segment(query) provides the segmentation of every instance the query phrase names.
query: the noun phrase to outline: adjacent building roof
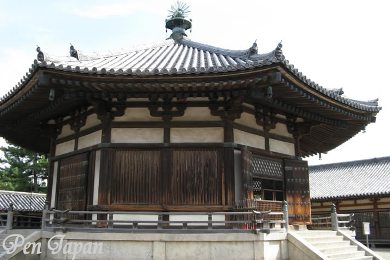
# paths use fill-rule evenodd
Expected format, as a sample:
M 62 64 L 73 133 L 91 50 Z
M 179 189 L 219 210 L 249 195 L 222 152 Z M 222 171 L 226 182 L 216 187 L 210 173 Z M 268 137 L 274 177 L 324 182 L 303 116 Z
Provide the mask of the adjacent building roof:
M 311 198 L 314 200 L 323 200 L 349 198 L 376 196 L 390 195 L 390 157 L 384 157 L 382 158 L 378 158 L 338 163 L 314 166 L 309 167 L 310 188 Z
M 8 191 L 0 190 L 0 211 L 7 211 L 11 203 L 13 204 L 13 209 L 16 211 L 40 211 L 44 209 L 45 202 L 46 198 L 46 194 L 38 193 L 17 192 L 13 191 Z

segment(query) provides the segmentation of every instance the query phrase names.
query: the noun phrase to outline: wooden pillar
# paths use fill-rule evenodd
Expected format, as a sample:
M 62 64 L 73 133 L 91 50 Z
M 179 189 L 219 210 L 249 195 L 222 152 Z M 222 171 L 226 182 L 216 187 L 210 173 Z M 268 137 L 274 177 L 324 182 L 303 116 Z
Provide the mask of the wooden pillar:
M 110 174 L 109 163 L 115 159 L 109 157 L 112 157 L 111 149 L 107 148 L 102 148 L 100 155 L 100 168 L 99 179 L 98 202 L 99 205 L 109 205 L 111 201 L 110 197 L 111 181 Z M 101 140 L 102 144 L 111 142 L 111 127 L 112 117 L 110 111 L 103 110 L 98 114 L 98 118 L 102 121 L 102 136 Z
M 234 149 L 229 147 L 230 148 L 223 148 L 223 155 L 224 153 L 223 159 L 224 157 L 223 177 L 225 181 L 224 189 L 225 199 L 225 204 L 229 206 L 233 206 L 235 202 L 235 187 L 234 166 Z
M 377 239 L 382 237 L 380 223 L 378 208 L 378 201 L 381 199 L 377 198 L 373 198 L 372 200 L 373 204 L 373 213 L 375 232 L 374 238 L 376 238 Z
M 225 196 L 222 200 L 224 205 L 233 206 L 235 202 L 235 188 L 234 165 L 234 147 L 227 147 L 223 149 L 223 168 L 222 177 L 224 180 L 224 185 L 222 193 Z M 229 119 L 225 118 L 224 121 L 224 143 L 234 143 L 233 125 L 233 121 Z
M 55 162 L 51 159 L 55 156 L 56 146 L 56 140 L 59 132 L 58 129 L 60 126 L 62 129 L 62 125 L 59 126 L 55 124 L 52 125 L 49 125 L 50 141 L 50 149 L 48 155 L 47 154 L 48 160 L 48 185 L 47 196 L 46 200 L 49 204 L 49 209 L 50 207 L 54 207 L 56 206 L 51 204 L 52 196 L 52 192 L 57 192 L 52 188 L 56 189 L 56 185 L 53 185 L 53 181 L 57 180 L 57 176 L 53 175 L 57 175 L 57 167 L 55 167 Z

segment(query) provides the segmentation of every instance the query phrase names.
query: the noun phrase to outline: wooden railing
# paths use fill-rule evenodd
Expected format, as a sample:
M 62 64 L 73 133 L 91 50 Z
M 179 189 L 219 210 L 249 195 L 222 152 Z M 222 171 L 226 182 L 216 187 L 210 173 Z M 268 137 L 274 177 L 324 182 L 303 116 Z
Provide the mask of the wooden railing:
M 118 232 L 204 232 L 259 232 L 268 233 L 272 231 L 285 231 L 287 227 L 285 220 L 268 220 L 267 217 L 272 216 L 284 216 L 283 212 L 262 211 L 240 212 L 130 212 L 82 211 L 74 211 L 44 210 L 42 220 L 42 229 L 54 231 L 58 230 L 67 231 L 78 231 L 83 230 L 107 232 L 113 231 Z
M 331 214 L 327 216 L 326 215 L 316 216 L 312 216 L 312 224 L 308 226 L 311 229 L 326 229 L 330 230 L 349 229 L 354 230 L 355 228 L 354 214 L 353 213 L 349 214 L 340 214 L 336 212 L 336 208 L 335 205 L 332 205 Z
M 314 230 L 331 230 L 332 228 L 331 216 L 330 215 L 326 216 L 324 215 L 320 215 L 322 216 L 311 216 L 312 223 L 307 227 Z
M 26 214 L 10 211 L 6 212 L 8 213 L 0 213 L 0 228 L 9 229 L 39 229 L 41 226 L 42 217 L 38 215 Z

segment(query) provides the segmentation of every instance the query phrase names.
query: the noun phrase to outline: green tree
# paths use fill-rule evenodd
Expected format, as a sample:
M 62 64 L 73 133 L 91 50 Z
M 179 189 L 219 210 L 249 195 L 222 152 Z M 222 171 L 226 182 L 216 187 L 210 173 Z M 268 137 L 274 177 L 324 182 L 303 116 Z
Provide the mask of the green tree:
M 46 191 L 46 186 L 48 162 L 46 156 L 28 150 L 8 143 L 8 146 L 1 147 L 0 149 L 3 153 L 3 158 L 0 158 L 0 189 L 19 191 L 36 192 L 42 192 Z

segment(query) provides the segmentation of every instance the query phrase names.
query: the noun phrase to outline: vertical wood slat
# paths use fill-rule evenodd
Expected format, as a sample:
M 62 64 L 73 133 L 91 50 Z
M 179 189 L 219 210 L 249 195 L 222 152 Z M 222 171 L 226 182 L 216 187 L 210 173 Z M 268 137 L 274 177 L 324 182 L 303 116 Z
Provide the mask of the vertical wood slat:
M 148 150 L 138 149 L 112 149 L 108 151 L 107 157 L 107 169 L 109 169 L 110 179 L 104 178 L 103 185 L 110 190 L 111 200 L 106 204 L 135 204 L 186 205 L 222 205 L 222 200 L 224 181 L 223 175 L 224 161 L 224 150 L 219 148 L 178 148 L 176 149 L 169 148 L 161 150 L 153 149 Z M 229 190 L 230 198 L 235 185 L 231 182 Z M 230 179 L 235 177 L 229 176 Z
M 77 155 L 61 160 L 59 163 L 58 188 L 57 205 L 58 209 L 85 210 L 87 202 L 87 189 L 88 167 L 88 153 L 85 153 Z
M 111 184 L 111 199 L 110 203 L 116 203 L 121 204 L 126 203 L 149 204 L 159 204 L 161 200 L 161 152 L 157 150 L 111 150 L 109 164 L 110 164 Z
M 108 205 L 110 200 L 110 190 L 112 189 L 111 180 L 111 168 L 110 162 L 114 159 L 112 156 L 112 152 L 111 154 L 112 149 L 103 148 L 102 150 L 101 148 L 101 153 L 99 181 L 98 202 L 99 205 Z
M 234 148 L 223 148 L 223 157 L 220 158 L 224 161 L 220 163 L 223 164 L 223 169 L 225 182 L 224 183 L 225 188 L 225 203 L 228 205 L 234 205 L 235 203 L 235 186 L 234 165 Z
M 241 164 L 242 170 L 243 190 L 243 194 L 241 195 L 241 199 L 247 199 L 252 200 L 253 198 L 253 182 L 252 161 L 252 154 L 247 148 L 243 148 L 241 151 L 241 155 L 242 159 L 241 158 L 242 163 Z
M 222 152 L 218 149 L 205 149 L 195 148 L 193 149 L 177 149 L 172 151 L 172 170 L 169 174 L 169 178 L 170 182 L 167 190 L 169 193 L 169 201 L 174 205 L 221 205 L 222 201 L 221 183 L 222 171 L 219 161 Z

